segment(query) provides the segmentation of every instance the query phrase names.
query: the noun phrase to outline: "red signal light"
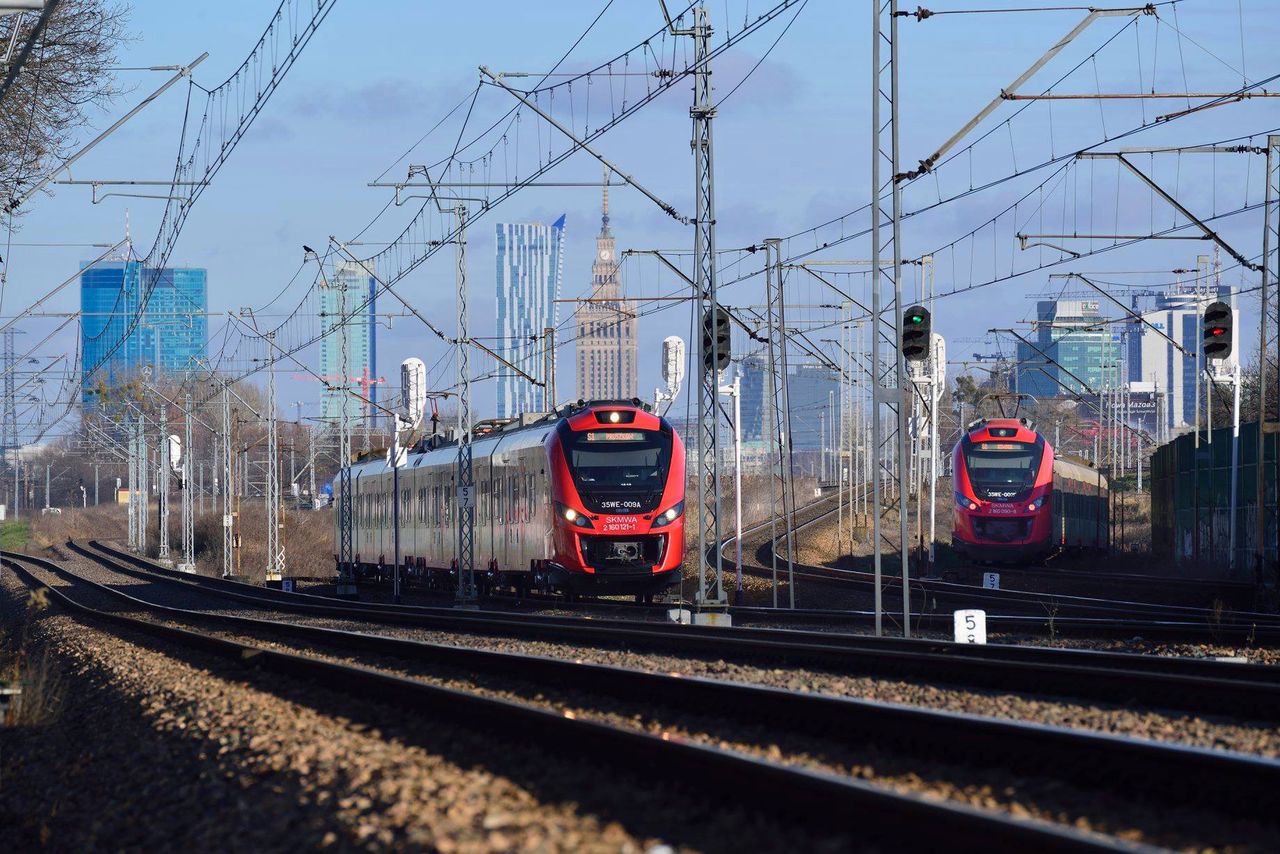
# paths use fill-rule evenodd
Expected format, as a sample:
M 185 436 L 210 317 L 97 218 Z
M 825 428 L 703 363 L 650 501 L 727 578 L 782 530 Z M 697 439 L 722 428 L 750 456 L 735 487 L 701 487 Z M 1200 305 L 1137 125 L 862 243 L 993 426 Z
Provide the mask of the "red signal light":
M 1223 335 L 1227 331 L 1223 328 L 1219 327 L 1215 327 L 1210 330 L 1211 336 L 1216 337 Z

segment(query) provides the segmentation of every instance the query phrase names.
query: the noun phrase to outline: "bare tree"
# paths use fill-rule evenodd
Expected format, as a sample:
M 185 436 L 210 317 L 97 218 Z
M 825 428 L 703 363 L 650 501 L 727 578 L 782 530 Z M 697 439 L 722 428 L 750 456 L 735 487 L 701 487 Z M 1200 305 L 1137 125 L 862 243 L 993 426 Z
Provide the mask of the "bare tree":
M 14 199 L 69 153 L 75 131 L 86 124 L 90 107 L 103 107 L 119 92 L 109 69 L 114 62 L 117 48 L 125 38 L 124 28 L 129 8 L 112 0 L 63 0 L 53 14 L 0 107 L 0 190 L 12 208 Z M 0 49 L 8 45 L 17 26 L 17 44 L 21 45 L 35 27 L 38 15 L 30 14 L 0 17 Z

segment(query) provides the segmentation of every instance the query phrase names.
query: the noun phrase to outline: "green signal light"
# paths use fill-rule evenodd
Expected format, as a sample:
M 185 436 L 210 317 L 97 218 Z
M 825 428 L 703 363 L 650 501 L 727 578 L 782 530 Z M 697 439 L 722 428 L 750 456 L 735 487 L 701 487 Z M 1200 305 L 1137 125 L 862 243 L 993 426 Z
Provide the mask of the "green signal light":
M 918 324 L 923 323 L 924 318 L 920 315 L 913 315 L 908 318 L 910 322 L 914 324 Z

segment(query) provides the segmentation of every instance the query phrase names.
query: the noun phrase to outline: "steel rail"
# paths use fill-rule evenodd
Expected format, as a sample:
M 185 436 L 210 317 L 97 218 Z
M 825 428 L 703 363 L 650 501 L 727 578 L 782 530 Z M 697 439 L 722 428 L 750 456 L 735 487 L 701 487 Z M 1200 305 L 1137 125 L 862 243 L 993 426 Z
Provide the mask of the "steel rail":
M 1176 619 L 1171 615 L 1161 620 L 1117 618 L 1111 615 L 1117 612 L 1128 615 L 1136 609 L 1108 607 L 1113 600 L 1096 600 L 1107 616 L 1064 615 L 1043 613 L 1044 605 L 1056 603 L 1059 594 L 1039 594 L 1023 591 L 988 591 L 973 585 L 959 584 L 946 595 L 983 597 L 979 605 L 1009 606 L 1011 597 L 1023 597 L 1017 604 L 1041 606 L 1042 614 L 987 614 L 988 628 L 996 631 L 1096 638 L 1153 638 L 1194 642 L 1230 639 L 1258 642 L 1280 642 L 1280 625 L 1272 614 L 1257 615 L 1259 622 L 1224 626 L 1209 619 L 1210 611 L 1201 610 L 1190 615 L 1199 620 Z M 868 610 L 834 609 L 785 609 L 739 606 L 731 609 L 734 616 L 756 622 L 870 625 L 874 620 L 874 612 Z M 874 584 L 874 576 L 854 570 L 798 565 L 797 574 L 806 580 L 866 588 Z M 912 617 L 914 628 L 948 634 L 952 631 L 952 613 L 916 611 Z M 835 512 L 832 508 L 798 525 L 797 530 L 813 524 Z M 922 596 L 928 597 L 930 578 L 913 580 Z M 761 578 L 770 577 L 760 566 L 744 565 L 744 571 Z M 743 531 L 744 537 L 768 527 L 766 522 Z M 1140 603 L 1143 608 L 1155 609 L 1180 606 L 1162 606 L 1157 603 Z M 722 551 L 734 543 L 735 537 L 728 537 L 721 544 Z M 1086 573 L 1075 573 L 1075 580 L 1097 577 Z M 726 557 L 731 572 L 736 565 L 732 558 Z M 890 579 L 888 589 L 891 593 L 897 582 Z M 962 599 L 953 605 L 973 605 Z M 1242 612 L 1222 611 L 1223 616 Z M 826 499 L 807 505 L 809 509 Z
M 29 587 L 40 587 L 57 603 L 84 619 L 130 630 L 272 673 L 317 684 L 341 695 L 383 702 L 415 715 L 426 712 L 489 735 L 511 734 L 523 745 L 534 745 L 588 761 L 602 761 L 649 781 L 657 777 L 691 791 L 733 791 L 738 804 L 765 814 L 800 815 L 808 826 L 845 833 L 855 831 L 893 840 L 895 848 L 930 851 L 945 840 L 982 838 L 985 850 L 1051 851 L 1114 850 L 1119 841 L 1057 826 L 903 794 L 849 777 L 768 761 L 735 751 L 707 746 L 675 735 L 658 736 L 521 703 L 442 686 L 365 667 L 304 656 L 92 608 L 43 581 L 21 564 L 29 555 L 4 561 Z
M 994 590 L 932 578 L 916 578 L 911 583 L 927 596 L 945 597 L 956 606 L 990 605 L 1034 607 L 1042 611 L 1048 606 L 1054 609 L 1053 623 L 1065 626 L 1072 619 L 1117 620 L 1117 627 L 1124 631 L 1133 630 L 1140 634 L 1147 625 L 1162 635 L 1188 639 L 1192 636 L 1214 639 L 1230 636 L 1273 641 L 1280 640 L 1280 615 L 1234 610 L 1215 611 L 1208 608 L 1013 590 Z M 832 582 L 859 587 L 874 585 L 874 574 L 858 570 L 797 564 L 797 570 L 809 580 Z M 797 526 L 797 530 L 818 522 L 835 511 L 831 509 Z M 744 567 L 745 571 L 761 576 L 761 569 Z M 889 579 L 889 590 L 899 585 L 896 579 Z M 1134 614 L 1148 617 L 1146 621 L 1130 619 Z
M 81 554 L 112 568 L 144 578 L 159 576 L 178 583 L 216 588 L 225 596 L 260 607 L 271 607 L 303 613 L 350 615 L 354 618 L 414 625 L 416 616 L 453 630 L 478 625 L 483 630 L 521 628 L 516 634 L 539 635 L 544 628 L 550 635 L 581 630 L 627 633 L 624 640 L 632 643 L 643 636 L 711 639 L 737 637 L 778 642 L 785 648 L 792 644 L 829 646 L 843 649 L 890 648 L 912 651 L 937 651 L 951 656 L 1044 663 L 1086 663 L 1097 666 L 1223 679 L 1280 683 L 1280 667 L 1165 656 L 1025 646 L 956 644 L 943 640 L 876 638 L 868 636 L 780 629 L 748 628 L 727 629 L 673 624 L 667 621 L 647 623 L 629 619 L 612 621 L 579 617 L 536 615 L 497 611 L 460 613 L 455 609 L 424 606 L 372 604 L 354 605 L 325 596 L 284 592 L 242 583 L 181 573 L 153 562 L 93 541 L 97 551 L 69 540 L 68 545 Z M 992 619 L 1026 622 L 1026 618 L 996 616 Z M 833 613 L 829 611 L 801 612 L 804 617 Z M 1104 621 L 1077 621 L 1096 626 Z M 949 615 L 922 615 L 944 617 L 950 627 Z
M 50 561 L 23 555 L 23 560 L 170 619 L 214 624 L 237 630 L 281 635 L 367 653 L 446 665 L 507 678 L 541 681 L 648 703 L 679 706 L 680 711 L 734 718 L 750 724 L 784 724 L 787 730 L 827 740 L 847 749 L 884 746 L 885 741 L 920 758 L 971 761 L 987 766 L 993 763 L 1023 774 L 1043 775 L 1048 762 L 1055 778 L 1098 787 L 1097 767 L 1111 771 L 1102 785 L 1130 794 L 1135 786 L 1180 801 L 1202 805 L 1207 797 L 1198 786 L 1207 787 L 1215 807 L 1255 818 L 1260 808 L 1280 806 L 1280 761 L 1094 732 L 864 700 L 837 697 L 679 674 L 657 673 L 543 656 L 478 649 L 277 621 L 211 613 L 154 604 L 114 587 L 87 579 Z M 1238 798 L 1238 786 L 1270 793 L 1272 804 Z M 1187 779 L 1197 780 L 1198 787 L 1186 787 Z
M 237 601 L 296 614 L 551 641 L 752 661 L 767 660 L 840 672 L 1066 697 L 1127 705 L 1135 703 L 1199 713 L 1227 714 L 1280 721 L 1280 669 L 1248 664 L 1033 647 L 961 645 L 943 641 L 889 639 L 818 632 L 747 628 L 724 628 L 510 614 L 402 605 L 350 606 L 322 597 L 257 588 L 242 583 L 172 571 L 131 556 L 127 562 L 77 546 L 76 550 L 114 570 L 150 580 L 160 578 L 200 588 Z

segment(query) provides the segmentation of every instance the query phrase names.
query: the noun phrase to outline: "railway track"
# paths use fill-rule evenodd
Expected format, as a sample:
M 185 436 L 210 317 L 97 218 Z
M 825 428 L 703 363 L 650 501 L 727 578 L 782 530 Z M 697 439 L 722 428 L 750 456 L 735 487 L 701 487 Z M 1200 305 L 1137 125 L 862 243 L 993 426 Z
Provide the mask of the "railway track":
M 50 598 L 82 619 L 117 630 L 131 630 L 171 644 L 218 656 L 237 666 L 246 666 L 395 706 L 405 713 L 429 715 L 492 732 L 519 733 L 521 742 L 593 759 L 607 755 L 614 769 L 697 791 L 732 790 L 735 798 L 764 812 L 803 815 L 806 823 L 844 832 L 855 815 L 861 830 L 908 842 L 921 850 L 949 838 L 983 838 L 986 846 L 1003 850 L 1112 850 L 1108 840 L 1056 826 L 906 795 L 835 774 L 784 764 L 670 735 L 661 736 L 389 673 L 374 668 L 332 661 L 220 636 L 205 629 L 185 628 L 92 607 L 39 577 L 38 569 L 73 579 L 73 586 L 95 588 L 163 618 L 181 620 L 195 626 L 219 625 L 238 631 L 266 631 L 396 654 L 451 654 L 464 656 L 470 665 L 510 668 L 515 665 L 557 667 L 557 673 L 608 690 L 634 693 L 636 683 L 659 676 L 510 656 L 392 639 L 155 606 L 31 556 L 7 557 L 4 562 L 31 588 L 43 588 Z M 692 705 L 723 697 L 737 686 L 684 681 L 678 687 Z M 829 728 L 832 718 L 813 712 L 803 715 L 801 723 Z M 752 694 L 758 703 L 792 701 L 791 695 Z
M 1112 637 L 1196 641 L 1229 641 L 1265 644 L 1280 643 L 1280 615 L 1012 590 L 993 590 L 932 578 L 912 579 L 912 602 L 927 602 L 928 608 L 913 613 L 913 630 L 951 631 L 952 610 L 963 608 L 991 609 L 987 618 L 989 631 L 1095 637 Z M 768 609 L 738 609 L 734 612 L 747 619 L 776 621 L 867 624 L 875 619 L 869 610 L 830 611 L 821 609 L 780 612 L 796 616 L 777 616 Z M 798 580 L 834 585 L 871 594 L 876 587 L 873 572 L 795 563 L 793 572 Z M 886 611 L 893 611 L 900 598 L 901 585 L 892 575 L 882 579 L 882 592 L 887 596 Z M 823 520 L 836 510 L 827 509 L 796 525 L 798 531 Z M 772 570 L 747 564 L 743 570 L 758 577 L 769 577 Z M 744 531 L 744 536 L 765 529 L 766 523 Z M 768 555 L 775 544 L 764 542 L 761 549 Z M 722 553 L 734 543 L 729 537 L 721 545 Z
M 1012 721 L 781 690 L 752 685 L 423 642 L 392 637 L 161 606 L 89 580 L 51 562 L 22 555 L 12 566 L 30 583 L 42 585 L 67 606 L 92 619 L 111 622 L 333 688 L 393 701 L 408 711 L 452 714 L 454 719 L 480 726 L 513 726 L 555 742 L 566 738 L 582 751 L 606 750 L 628 767 L 645 764 L 645 756 L 687 784 L 729 786 L 775 808 L 824 802 L 839 817 L 872 809 L 885 812 L 876 822 L 885 833 L 901 832 L 907 822 L 925 822 L 924 835 L 937 841 L 957 832 L 984 834 L 984 847 L 1030 845 L 1046 850 L 1098 847 L 1105 841 L 1040 823 L 1013 822 L 1006 816 L 908 797 L 836 775 L 760 759 L 683 740 L 650 735 L 386 673 L 374 668 L 343 664 L 91 608 L 38 578 L 32 567 L 104 593 L 160 619 L 273 640 L 286 637 L 307 647 L 327 647 L 370 656 L 417 660 L 497 677 L 529 679 L 644 704 L 673 705 L 683 715 L 731 716 L 740 724 L 777 726 L 844 750 L 889 748 L 926 762 L 945 756 L 949 761 L 1004 769 L 1015 775 L 1041 775 L 1051 767 L 1053 779 L 1088 787 L 1101 786 L 1121 798 L 1138 790 L 1169 803 L 1212 808 L 1251 819 L 1280 803 L 1280 762 L 1226 753 Z M 1264 800 L 1238 798 L 1240 785 Z M 1097 768 L 1109 769 L 1100 781 Z
M 148 581 L 164 580 L 253 606 L 303 616 L 505 637 L 557 641 L 587 646 L 661 652 L 745 662 L 761 661 L 820 668 L 832 672 L 894 678 L 911 678 L 930 682 L 1005 691 L 1020 691 L 1115 704 L 1170 708 L 1195 713 L 1246 715 L 1262 720 L 1280 720 L 1280 668 L 1192 659 L 1004 645 L 957 645 L 949 642 L 759 628 L 711 628 L 668 623 L 539 616 L 401 605 L 358 605 L 315 596 L 269 590 L 236 582 L 179 573 L 100 544 L 71 544 L 74 550 L 112 570 Z

